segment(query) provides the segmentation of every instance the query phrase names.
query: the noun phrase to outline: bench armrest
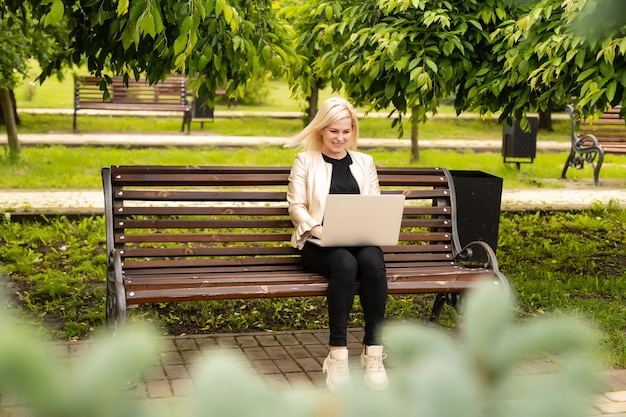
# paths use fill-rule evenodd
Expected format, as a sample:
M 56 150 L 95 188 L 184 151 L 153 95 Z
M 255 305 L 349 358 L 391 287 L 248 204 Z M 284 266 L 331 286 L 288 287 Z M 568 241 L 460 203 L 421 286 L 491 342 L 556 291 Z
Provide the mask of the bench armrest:
M 494 251 L 490 245 L 483 241 L 473 241 L 464 246 L 454 260 L 468 267 L 482 267 L 493 271 L 501 285 L 508 291 L 509 287 L 508 281 L 499 270 L 497 259 Z
M 122 264 L 121 255 L 118 250 L 112 249 L 109 254 L 107 261 L 108 274 L 107 275 L 109 281 L 107 284 L 107 320 L 110 327 L 117 328 L 119 324 L 125 323 L 127 306 L 126 301 L 126 296 L 122 276 Z
M 581 136 L 576 136 L 577 140 L 575 144 L 578 148 L 583 146 L 588 147 L 592 146 L 593 147 L 599 147 L 600 145 L 598 140 L 595 135 L 591 134 L 585 134 Z M 591 144 L 586 144 L 586 142 L 591 142 Z

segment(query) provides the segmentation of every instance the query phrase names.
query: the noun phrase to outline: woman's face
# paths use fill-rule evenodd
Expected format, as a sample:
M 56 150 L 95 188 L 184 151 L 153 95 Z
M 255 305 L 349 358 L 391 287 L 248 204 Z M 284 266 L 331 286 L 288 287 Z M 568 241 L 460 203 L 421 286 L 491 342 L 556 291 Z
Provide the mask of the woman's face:
M 323 142 L 321 152 L 327 156 L 336 159 L 341 159 L 347 154 L 346 147 L 350 142 L 352 134 L 352 119 L 348 117 L 339 120 L 332 124 L 322 129 L 321 133 Z

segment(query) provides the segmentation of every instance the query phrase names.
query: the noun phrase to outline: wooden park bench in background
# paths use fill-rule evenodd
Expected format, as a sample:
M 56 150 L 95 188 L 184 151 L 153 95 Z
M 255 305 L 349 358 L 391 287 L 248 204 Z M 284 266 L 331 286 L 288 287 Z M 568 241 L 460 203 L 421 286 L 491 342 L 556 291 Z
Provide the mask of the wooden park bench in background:
M 105 206 L 107 254 L 108 259 L 106 317 L 112 327 L 125 320 L 128 307 L 151 303 L 208 300 L 318 296 L 326 295 L 327 279 L 301 268 L 299 251 L 289 245 L 293 226 L 288 215 L 286 197 L 289 171 L 288 167 L 240 167 L 114 166 L 102 168 Z M 489 281 L 508 289 L 507 279 L 499 272 L 494 250 L 484 242 L 472 242 L 462 248 L 459 240 L 455 193 L 450 172 L 437 168 L 380 168 L 378 172 L 382 193 L 403 193 L 406 197 L 399 244 L 384 248 L 390 294 L 436 294 L 431 319 L 436 319 L 445 303 L 455 305 L 460 294 L 483 281 Z
M 77 111 L 86 109 L 97 110 L 109 110 L 125 112 L 177 112 L 183 114 L 181 131 L 187 126 L 187 132 L 190 133 L 191 111 L 191 105 L 187 97 L 187 83 L 184 77 L 170 77 L 153 85 L 148 84 L 145 80 L 136 81 L 131 79 L 125 87 L 122 76 L 115 76 L 108 87 L 110 96 L 107 100 L 103 100 L 103 92 L 100 86 L 104 78 L 92 77 L 78 77 L 75 81 L 73 125 L 73 132 L 77 133 Z
M 595 186 L 599 185 L 599 176 L 605 154 L 626 154 L 626 125 L 624 119 L 620 117 L 621 106 L 615 107 L 606 111 L 598 118 L 590 121 L 577 118 L 573 106 L 567 104 L 565 110 L 571 116 L 571 149 L 563 169 L 561 177 L 565 180 L 568 167 L 582 169 L 585 163 L 592 164 Z

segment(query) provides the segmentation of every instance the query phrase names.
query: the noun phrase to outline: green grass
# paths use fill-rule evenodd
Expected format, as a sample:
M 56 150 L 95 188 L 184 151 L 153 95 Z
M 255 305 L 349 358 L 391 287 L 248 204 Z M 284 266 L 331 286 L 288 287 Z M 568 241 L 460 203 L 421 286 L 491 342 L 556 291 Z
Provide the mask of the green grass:
M 266 117 L 220 117 L 212 121 L 205 122 L 202 127 L 200 122 L 192 122 L 192 135 L 266 136 L 289 137 L 300 131 L 304 124 L 298 119 L 286 119 Z M 102 116 L 79 115 L 76 122 L 80 133 L 122 133 L 165 134 L 172 135 L 181 134 L 182 117 L 172 117 Z M 502 140 L 502 128 L 495 119 L 482 120 L 475 118 L 461 118 L 442 116 L 430 119 L 419 127 L 419 140 L 451 139 L 476 140 Z M 32 114 L 21 112 L 20 117 L 22 123 L 18 129 L 19 134 L 42 133 L 72 133 L 72 116 L 68 114 Z M 369 117 L 360 120 L 360 137 L 365 138 L 399 138 L 398 129 L 392 128 L 390 119 Z M 538 142 L 547 141 L 568 142 L 568 123 L 564 120 L 555 120 L 553 132 L 541 130 L 536 137 Z M 410 123 L 403 121 L 404 132 L 401 138 L 410 139 Z M 0 132 L 4 132 L 4 127 L 0 127 Z
M 212 147 L 174 148 L 151 148 L 133 149 L 121 147 L 94 147 L 37 146 L 23 148 L 21 161 L 15 164 L 5 161 L 1 166 L 4 174 L 0 178 L 0 189 L 101 189 L 100 168 L 104 166 L 117 165 L 152 164 L 175 165 L 252 165 L 291 166 L 296 151 L 279 147 L 263 146 L 251 148 L 235 148 L 229 149 Z M 559 179 L 566 153 L 541 153 L 533 164 L 524 164 L 519 171 L 514 164 L 504 164 L 500 155 L 496 153 L 477 153 L 470 151 L 422 150 L 419 163 L 411 163 L 409 149 L 391 150 L 379 148 L 366 151 L 372 155 L 379 166 L 438 166 L 450 169 L 483 171 L 503 178 L 505 188 L 550 188 L 570 186 L 580 184 L 589 186 L 593 184 L 591 168 L 579 171 L 571 170 L 566 181 Z M 608 155 L 602 171 L 602 182 L 618 187 L 626 186 L 626 171 L 625 156 Z

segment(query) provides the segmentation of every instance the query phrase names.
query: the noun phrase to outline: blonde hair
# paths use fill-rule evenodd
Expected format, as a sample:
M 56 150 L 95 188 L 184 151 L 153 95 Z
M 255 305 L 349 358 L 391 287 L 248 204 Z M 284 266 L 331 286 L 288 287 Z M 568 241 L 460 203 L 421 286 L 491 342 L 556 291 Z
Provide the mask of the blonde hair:
M 302 131 L 292 138 L 286 146 L 294 148 L 300 148 L 307 151 L 316 150 L 321 150 L 323 143 L 321 132 L 323 129 L 336 122 L 345 118 L 350 118 L 352 122 L 352 129 L 351 136 L 346 148 L 350 150 L 356 150 L 359 133 L 358 120 L 356 112 L 351 103 L 342 98 L 336 97 L 331 97 L 324 101 L 313 119 Z

